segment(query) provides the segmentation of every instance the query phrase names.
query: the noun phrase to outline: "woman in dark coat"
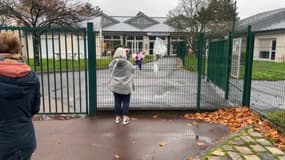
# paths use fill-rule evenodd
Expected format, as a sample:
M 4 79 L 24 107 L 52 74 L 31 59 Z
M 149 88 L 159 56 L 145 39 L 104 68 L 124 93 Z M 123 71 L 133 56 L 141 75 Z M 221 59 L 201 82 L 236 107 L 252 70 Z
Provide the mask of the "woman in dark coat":
M 35 151 L 36 145 L 36 141 L 34 129 L 32 121 L 32 116 L 39 112 L 40 102 L 40 86 L 39 81 L 36 75 L 27 64 L 24 64 L 20 55 L 21 46 L 16 36 L 9 32 L 0 33 L 0 160 L 30 160 L 33 152 Z

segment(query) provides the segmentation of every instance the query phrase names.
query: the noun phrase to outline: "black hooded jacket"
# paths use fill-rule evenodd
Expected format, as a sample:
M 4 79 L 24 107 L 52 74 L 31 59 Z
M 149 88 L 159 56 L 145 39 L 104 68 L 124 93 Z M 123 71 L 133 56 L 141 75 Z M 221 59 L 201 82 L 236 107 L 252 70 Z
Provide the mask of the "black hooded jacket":
M 40 86 L 39 81 L 35 73 L 32 71 L 27 70 L 26 73 L 19 76 L 11 77 L 1 74 L 1 68 L 0 70 L 0 160 L 4 160 L 7 155 L 14 153 L 18 150 L 25 148 L 29 148 L 34 150 L 36 147 L 36 141 L 33 124 L 32 123 L 32 116 L 39 112 L 40 102 Z M 21 65 L 17 65 L 14 70 L 22 66 Z M 9 68 L 14 65 L 10 64 Z

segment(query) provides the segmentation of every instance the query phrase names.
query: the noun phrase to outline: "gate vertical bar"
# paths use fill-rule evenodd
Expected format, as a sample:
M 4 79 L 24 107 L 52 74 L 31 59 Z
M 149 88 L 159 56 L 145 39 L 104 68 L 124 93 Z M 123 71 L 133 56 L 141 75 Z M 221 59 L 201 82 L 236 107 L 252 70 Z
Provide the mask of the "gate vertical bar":
M 246 51 L 246 64 L 245 68 L 244 83 L 243 98 L 242 105 L 245 106 L 250 106 L 251 87 L 252 71 L 253 58 L 254 44 L 254 34 L 251 30 L 251 26 L 248 26 L 247 44 Z
M 197 88 L 198 86 L 197 91 L 197 111 L 200 112 L 200 107 L 201 91 L 201 87 L 202 71 L 202 57 L 203 59 L 202 55 L 204 51 L 204 33 L 200 33 L 199 35 L 198 42 L 198 83 Z
M 89 23 L 91 22 L 87 23 L 88 44 L 88 69 L 89 87 L 89 114 L 90 116 L 94 116 L 96 115 L 97 105 L 97 100 L 96 81 L 96 58 L 95 39 L 95 35 L 93 29 L 93 23 Z
M 226 87 L 225 95 L 225 99 L 228 99 L 229 95 L 229 84 L 231 83 L 229 83 L 231 75 L 231 71 L 232 57 L 232 49 L 233 45 L 232 40 L 233 42 L 232 34 L 230 31 L 228 41 L 229 41 L 228 44 L 228 63 L 227 67 L 228 65 L 227 70 L 228 68 L 227 72 Z

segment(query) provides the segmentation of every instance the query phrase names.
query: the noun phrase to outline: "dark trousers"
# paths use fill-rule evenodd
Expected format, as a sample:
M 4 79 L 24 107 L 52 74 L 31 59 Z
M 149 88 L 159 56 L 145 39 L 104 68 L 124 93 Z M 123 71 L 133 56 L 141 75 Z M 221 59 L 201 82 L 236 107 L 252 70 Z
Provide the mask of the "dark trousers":
M 118 115 L 128 115 L 129 113 L 130 96 L 130 94 L 126 95 L 119 94 L 114 92 L 115 106 L 115 114 Z
M 1 155 L 1 152 L 0 155 L 0 159 L 3 160 L 1 159 L 6 160 L 31 160 L 32 152 L 33 154 L 34 150 L 33 148 L 26 148 L 18 150 L 16 152 L 6 155 Z
M 142 60 L 137 60 L 136 59 L 135 64 L 138 65 L 140 70 L 142 70 Z

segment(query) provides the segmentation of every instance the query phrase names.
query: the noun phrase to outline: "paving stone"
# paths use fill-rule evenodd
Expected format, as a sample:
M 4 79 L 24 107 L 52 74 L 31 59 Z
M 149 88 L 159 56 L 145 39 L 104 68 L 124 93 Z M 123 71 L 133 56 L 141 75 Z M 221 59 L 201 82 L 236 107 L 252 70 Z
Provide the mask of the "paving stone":
M 245 136 L 249 134 L 245 131 L 239 133 L 240 136 Z
M 261 157 L 262 160 L 277 160 L 271 155 L 273 154 L 263 153 L 258 153 L 259 157 Z
M 279 158 L 279 160 L 285 160 L 285 156 L 281 156 L 277 158 Z
M 252 152 L 248 147 L 244 146 L 235 146 L 234 148 L 239 151 L 242 155 L 247 154 L 252 154 Z
M 258 132 L 252 131 L 254 130 L 249 130 L 249 132 L 248 132 L 250 136 L 260 138 L 264 136 Z
M 244 144 L 244 140 L 243 142 L 240 138 L 236 138 L 232 140 L 228 143 L 235 145 L 243 145 Z
M 208 158 L 208 160 L 223 160 L 223 157 L 215 156 L 210 156 L 206 158 Z
M 219 149 L 215 151 L 211 154 L 218 156 L 224 156 L 225 155 L 225 151 L 224 153 L 221 149 Z
M 258 156 L 254 155 L 244 155 L 245 160 L 261 160 Z
M 241 138 L 246 142 L 248 143 L 255 142 L 256 142 L 252 137 L 248 136 L 242 136 Z
M 268 140 L 261 138 L 263 139 L 257 139 L 255 140 L 261 144 L 261 145 L 268 146 L 272 145 Z
M 229 151 L 233 151 L 233 147 L 229 145 L 224 145 L 222 146 L 224 150 Z
M 266 149 L 260 145 L 258 144 L 254 145 L 250 145 L 250 147 L 251 147 L 253 151 L 258 152 L 266 152 Z
M 279 149 L 275 147 L 265 147 L 273 154 L 284 155 L 285 153 Z
M 230 152 L 232 151 L 228 152 L 228 154 L 232 160 L 242 160 L 243 159 L 238 153 L 234 152 Z

